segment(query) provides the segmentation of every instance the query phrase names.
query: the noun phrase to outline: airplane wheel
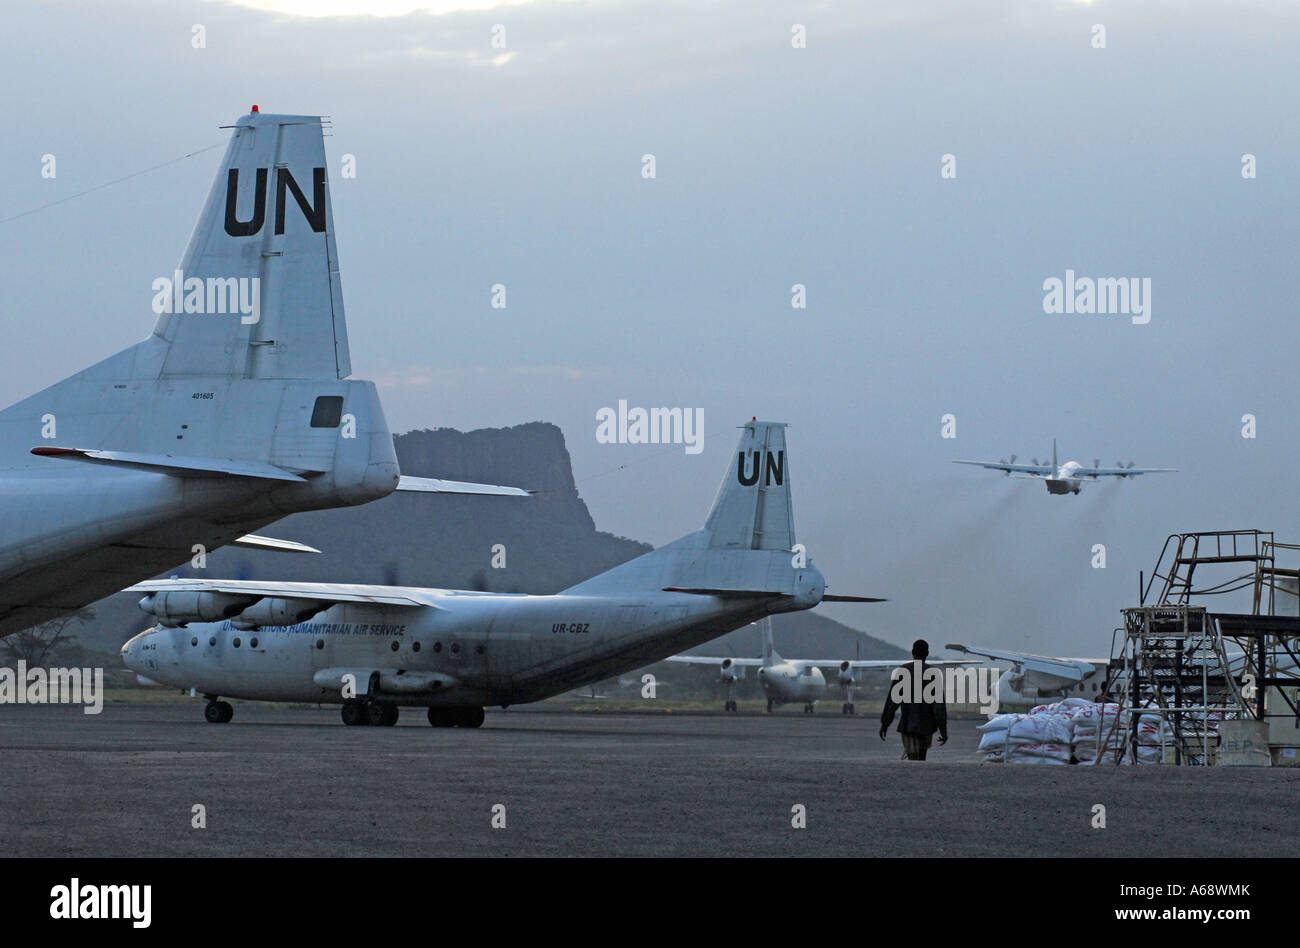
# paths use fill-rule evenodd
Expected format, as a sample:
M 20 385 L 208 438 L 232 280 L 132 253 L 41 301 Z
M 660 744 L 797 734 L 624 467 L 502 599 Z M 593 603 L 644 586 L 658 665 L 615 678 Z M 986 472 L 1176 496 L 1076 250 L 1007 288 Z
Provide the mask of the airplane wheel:
M 814 707 L 812 703 L 805 703 L 805 713 L 810 713 L 810 714 L 814 712 Z
M 481 708 L 466 708 L 462 709 L 458 709 L 455 715 L 455 726 L 465 728 L 478 728 L 484 723 L 485 717 L 485 711 Z
M 205 708 L 205 720 L 209 723 L 228 723 L 233 717 L 233 708 L 229 703 L 221 701 L 210 701 Z
M 434 727 L 452 727 L 455 723 L 453 719 L 451 711 L 447 709 L 430 707 L 428 710 L 428 719 L 430 724 Z
M 373 701 L 367 706 L 367 724 L 374 726 L 390 726 L 396 723 L 398 716 L 398 711 L 395 705 L 384 702 Z
M 766 708 L 768 713 L 771 713 L 773 710 L 773 700 L 768 698 Z
M 397 723 L 400 714 L 400 710 L 398 706 L 394 704 L 385 705 L 385 713 L 380 723 L 383 726 L 393 726 Z
M 855 707 L 855 703 L 848 703 L 848 712 L 851 716 L 856 714 Z
M 341 712 L 343 723 L 350 726 L 365 724 L 367 720 L 366 708 L 363 702 L 356 699 L 347 699 L 343 704 Z

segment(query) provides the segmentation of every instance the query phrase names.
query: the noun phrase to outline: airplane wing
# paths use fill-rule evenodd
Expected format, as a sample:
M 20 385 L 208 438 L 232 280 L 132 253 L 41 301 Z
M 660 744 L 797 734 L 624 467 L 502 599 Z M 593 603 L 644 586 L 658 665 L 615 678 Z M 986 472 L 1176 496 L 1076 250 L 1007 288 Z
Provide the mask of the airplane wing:
M 771 598 L 787 595 L 784 593 L 771 590 L 730 588 L 664 586 L 662 591 L 711 596 L 722 598 Z M 822 602 L 886 602 L 886 599 L 878 598 L 823 594 Z
M 1025 476 L 1051 476 L 1056 473 L 1055 469 L 1049 465 L 1016 464 L 1000 462 L 983 462 L 967 460 L 955 460 L 951 463 L 979 466 L 988 469 L 999 470 L 1009 474 L 1017 474 Z
M 31 449 L 30 453 L 39 456 L 158 472 L 180 477 L 209 477 L 234 476 L 300 482 L 306 479 L 303 474 L 275 465 L 228 459 L 191 457 L 50 446 L 39 446 Z
M 533 493 L 521 488 L 475 483 L 400 475 L 397 491 L 439 493 L 530 497 Z
M 1145 469 L 1116 467 L 1118 468 L 1079 468 L 1074 470 L 1070 476 L 1093 479 L 1110 476 L 1119 477 L 1126 477 L 1135 476 L 1147 473 L 1176 472 L 1178 469 L 1156 468 Z
M 855 669 L 891 669 L 908 666 L 911 660 L 903 659 L 890 659 L 886 660 L 847 660 L 848 667 Z M 796 658 L 787 660 L 797 664 L 815 666 L 821 668 L 842 668 L 845 664 L 845 660 L 813 660 Z M 981 664 L 981 660 L 936 660 L 932 661 L 927 659 L 925 663 L 927 667 L 962 666 Z
M 330 603 L 351 602 L 401 606 L 434 606 L 413 589 L 376 585 L 291 582 L 267 582 L 251 580 L 218 580 L 178 578 L 142 582 L 127 588 L 127 592 L 153 593 L 177 591 L 182 592 L 216 592 L 237 595 L 307 599 Z
M 764 661 L 760 658 L 734 658 L 703 656 L 681 655 L 669 656 L 665 661 L 688 664 L 711 665 L 721 665 L 725 663 L 739 667 L 761 667 Z
M 1096 666 L 1092 662 L 1079 659 L 1057 658 L 1026 653 L 970 647 L 957 643 L 948 643 L 945 647 L 953 651 L 1011 662 L 1016 674 L 1030 674 L 1042 687 L 1057 688 L 1079 682 L 1096 672 Z
M 251 534 L 247 534 L 231 541 L 229 545 L 245 548 L 279 552 L 321 553 L 318 549 L 296 541 L 284 540 Z

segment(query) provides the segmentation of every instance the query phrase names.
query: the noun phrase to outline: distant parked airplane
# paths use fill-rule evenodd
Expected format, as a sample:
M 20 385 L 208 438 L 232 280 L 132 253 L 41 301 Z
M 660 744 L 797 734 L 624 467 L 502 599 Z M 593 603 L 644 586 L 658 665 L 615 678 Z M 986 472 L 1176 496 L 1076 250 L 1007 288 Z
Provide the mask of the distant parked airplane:
M 827 683 L 823 669 L 835 672 L 842 697 L 841 714 L 855 714 L 853 692 L 859 681 L 856 672 L 865 669 L 891 670 L 907 664 L 906 659 L 864 660 L 836 659 L 785 659 L 774 649 L 770 618 L 762 621 L 763 653 L 761 658 L 742 658 L 677 655 L 669 657 L 666 661 L 689 664 L 717 666 L 722 680 L 727 685 L 726 712 L 739 710 L 733 694 L 736 680 L 744 676 L 746 667 L 756 667 L 759 680 L 767 699 L 767 711 L 771 713 L 776 705 L 802 702 L 804 713 L 814 713 L 816 704 L 824 697 Z M 970 665 L 969 661 L 938 660 L 926 663 L 931 666 Z

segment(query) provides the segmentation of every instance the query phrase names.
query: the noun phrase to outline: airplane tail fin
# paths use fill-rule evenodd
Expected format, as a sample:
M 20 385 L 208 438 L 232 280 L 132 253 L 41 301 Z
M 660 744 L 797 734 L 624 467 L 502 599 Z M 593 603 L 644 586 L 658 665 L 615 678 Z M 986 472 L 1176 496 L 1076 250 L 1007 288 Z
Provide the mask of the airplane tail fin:
M 741 436 L 704 527 L 675 541 L 564 591 L 575 594 L 637 591 L 682 593 L 753 602 L 770 611 L 810 608 L 822 600 L 825 580 L 801 549 L 796 549 L 784 424 L 754 420 L 742 426 Z
M 352 374 L 326 170 L 321 117 L 265 114 L 253 111 L 237 120 L 228 147 L 198 221 L 176 271 L 154 282 L 153 309 L 159 314 L 153 336 L 164 345 L 157 377 L 217 376 L 288 379 L 340 379 Z
M 710 533 L 709 547 L 716 549 L 791 550 L 795 542 L 789 472 L 785 443 L 785 424 L 753 420 L 743 426 L 738 448 L 720 487 L 705 527 Z
M 320 117 L 253 112 L 238 119 L 193 233 L 176 269 L 141 289 L 142 304 L 151 288 L 156 322 L 150 337 L 0 412 L 0 452 L 6 462 L 55 472 L 71 461 L 166 473 L 180 477 L 288 483 L 275 508 L 282 512 L 366 501 L 392 492 L 400 475 L 390 435 L 373 382 L 352 379 Z
M 769 616 L 761 620 L 762 642 L 762 658 L 765 665 L 773 664 L 781 661 L 781 657 L 775 650 L 773 637 L 771 617 Z

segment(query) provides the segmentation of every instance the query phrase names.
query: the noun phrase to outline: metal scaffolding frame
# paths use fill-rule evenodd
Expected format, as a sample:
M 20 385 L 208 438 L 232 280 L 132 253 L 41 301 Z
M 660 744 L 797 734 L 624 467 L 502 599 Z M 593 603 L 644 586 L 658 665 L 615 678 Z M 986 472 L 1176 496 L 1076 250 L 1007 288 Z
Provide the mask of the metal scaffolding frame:
M 1149 580 L 1140 581 L 1140 606 L 1124 609 L 1123 637 L 1111 658 L 1107 693 L 1121 705 L 1111 734 L 1122 728 L 1127 756 L 1137 760 L 1138 720 L 1142 714 L 1157 714 L 1165 721 L 1167 746 L 1172 749 L 1174 764 L 1208 765 L 1215 761 L 1219 726 L 1223 721 L 1288 719 L 1300 727 L 1300 568 L 1278 566 L 1278 554 L 1297 553 L 1300 545 L 1278 543 L 1271 532 L 1252 529 L 1171 534 L 1166 540 Z M 1246 589 L 1251 591 L 1250 612 L 1214 612 L 1192 599 L 1224 595 Z M 1193 584 L 1199 568 L 1228 565 L 1244 568 L 1244 572 L 1199 589 Z M 1278 615 L 1282 603 L 1298 614 Z M 1157 601 L 1146 604 L 1153 591 Z

